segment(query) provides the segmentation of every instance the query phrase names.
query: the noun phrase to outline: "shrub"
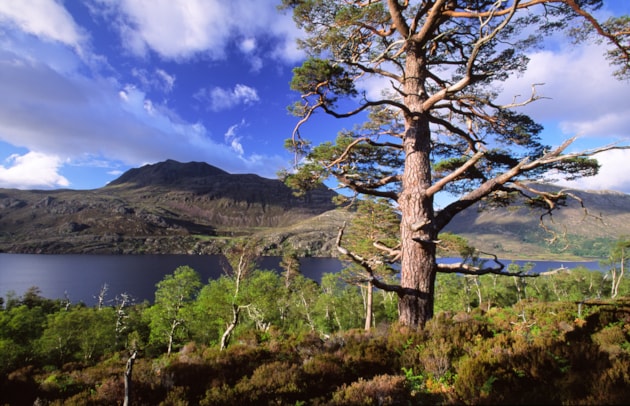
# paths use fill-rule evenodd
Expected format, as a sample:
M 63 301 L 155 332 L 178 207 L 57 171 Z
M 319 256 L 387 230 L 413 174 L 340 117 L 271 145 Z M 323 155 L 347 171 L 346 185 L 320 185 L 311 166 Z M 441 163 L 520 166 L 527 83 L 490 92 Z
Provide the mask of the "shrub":
M 611 358 L 615 358 L 623 352 L 628 352 L 628 338 L 624 330 L 623 325 L 618 324 L 609 325 L 598 332 L 592 335 L 593 341 L 597 343 L 600 346 L 601 350 L 607 352 Z
M 94 402 L 101 404 L 116 404 L 121 401 L 124 397 L 124 384 L 122 374 L 118 377 L 111 377 L 104 380 L 101 384 L 96 386 L 96 389 L 94 397 Z
M 206 397 L 199 403 L 203 405 L 232 405 L 236 404 L 243 405 L 276 404 L 294 404 L 304 397 L 304 385 L 303 377 L 297 365 L 281 361 L 277 361 L 262 365 L 254 371 L 251 377 L 245 377 L 232 387 L 227 385 L 210 388 L 206 393 Z
M 378 375 L 368 380 L 361 378 L 349 385 L 345 384 L 333 393 L 331 405 L 395 405 L 406 404 L 411 400 L 411 396 L 406 386 L 406 381 L 403 376 L 395 375 Z

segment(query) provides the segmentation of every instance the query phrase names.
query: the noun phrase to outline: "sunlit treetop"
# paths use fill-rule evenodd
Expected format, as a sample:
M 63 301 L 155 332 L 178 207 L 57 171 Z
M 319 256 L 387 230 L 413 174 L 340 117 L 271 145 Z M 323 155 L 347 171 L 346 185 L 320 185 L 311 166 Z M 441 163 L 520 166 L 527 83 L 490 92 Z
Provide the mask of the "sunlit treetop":
M 567 152 L 575 137 L 553 147 L 541 140 L 542 126 L 518 109 L 540 99 L 539 84 L 531 83 L 531 94 L 503 103 L 501 84 L 507 79 L 522 74 L 528 68 L 529 52 L 545 48 L 548 35 L 565 35 L 578 42 L 593 39 L 607 44 L 609 62 L 615 66 L 618 78 L 628 78 L 630 26 L 627 17 L 616 17 L 600 24 L 591 14 L 603 5 L 603 0 L 353 0 L 284 0 L 284 7 L 292 10 L 296 23 L 306 34 L 299 44 L 309 58 L 295 70 L 291 86 L 302 98 L 289 109 L 300 118 L 287 145 L 296 153 L 296 168 L 283 174 L 288 185 L 303 189 L 319 185 L 331 177 L 353 193 L 391 199 L 400 213 L 399 252 L 393 253 L 401 262 L 401 286 L 381 284 L 373 271 L 371 280 L 377 287 L 398 292 L 401 324 L 422 325 L 433 315 L 435 272 L 502 273 L 503 267 L 482 269 L 463 264 L 448 267 L 436 261 L 438 234 L 458 214 L 482 199 L 511 203 L 510 195 L 523 194 L 553 211 L 566 196 L 565 192 L 551 193 L 531 187 L 528 181 L 547 180 L 553 177 L 572 179 L 596 174 L 600 166 L 592 157 L 600 152 L 630 147 L 613 144 L 585 151 Z M 337 118 L 355 117 L 366 122 L 328 137 L 332 141 L 315 146 L 301 136 L 301 129 L 318 110 Z M 441 209 L 433 206 L 436 194 L 450 191 L 456 198 Z M 370 273 L 371 267 L 365 256 L 353 254 L 338 244 L 338 248 Z M 368 82 L 381 84 L 381 93 L 362 91 Z
M 612 18 L 601 25 L 594 25 L 580 17 L 601 7 L 603 1 L 539 1 L 501 2 L 481 1 L 285 1 L 284 6 L 293 8 L 295 21 L 308 35 L 299 44 L 311 58 L 295 70 L 291 87 L 303 96 L 290 110 L 302 118 L 300 126 L 318 109 L 339 118 L 361 115 L 367 120 L 364 125 L 339 133 L 335 142 L 304 150 L 298 127 L 290 145 L 307 163 L 290 183 L 305 186 L 309 178 L 316 183 L 331 176 L 337 178 L 342 185 L 356 192 L 393 197 L 399 191 L 404 159 L 402 140 L 406 122 L 424 117 L 430 122 L 431 138 L 432 181 L 437 182 L 451 176 L 439 189 L 458 194 L 471 190 L 525 160 L 535 161 L 552 149 L 539 139 L 543 127 L 515 109 L 539 99 L 537 84 L 532 84 L 532 95 L 506 104 L 498 104 L 501 81 L 525 71 L 529 62 L 527 52 L 542 46 L 547 35 L 562 30 L 581 42 L 590 38 L 595 30 L 606 34 L 596 39 L 611 43 L 609 54 L 611 61 L 618 65 L 620 77 L 628 74 L 628 18 Z M 555 176 L 573 178 L 597 174 L 598 164 L 594 159 L 568 157 L 562 162 L 553 161 L 518 174 L 513 180 L 541 180 L 552 169 Z M 422 49 L 422 55 L 417 100 L 411 106 L 404 85 L 410 81 L 408 50 L 411 46 Z M 382 98 L 374 98 L 357 90 L 357 83 L 380 76 L 383 84 Z M 341 110 L 339 100 L 352 99 L 355 108 Z M 456 176 L 451 175 L 468 163 Z

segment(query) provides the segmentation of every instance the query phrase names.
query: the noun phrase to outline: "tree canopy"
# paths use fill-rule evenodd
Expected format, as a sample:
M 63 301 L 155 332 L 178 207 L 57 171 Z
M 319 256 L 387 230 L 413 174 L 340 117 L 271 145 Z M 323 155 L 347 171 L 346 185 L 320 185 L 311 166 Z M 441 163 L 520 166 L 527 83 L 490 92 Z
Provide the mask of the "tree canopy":
M 454 272 L 511 274 L 497 261 L 493 267 L 483 269 L 464 263 L 446 268 L 436 262 L 438 234 L 457 214 L 484 198 L 508 204 L 513 194 L 522 194 L 552 211 L 566 194 L 541 192 L 527 182 L 548 179 L 550 175 L 572 179 L 596 174 L 600 166 L 593 156 L 607 150 L 628 147 L 621 145 L 608 145 L 585 151 L 567 152 L 575 137 L 557 146 L 545 145 L 541 138 L 542 126 L 517 109 L 539 99 L 535 83 L 530 96 L 507 104 L 499 103 L 501 82 L 528 69 L 528 51 L 545 46 L 545 36 L 557 32 L 565 33 L 577 43 L 593 38 L 609 45 L 607 57 L 617 69 L 615 74 L 622 79 L 630 77 L 630 18 L 621 15 L 599 23 L 591 13 L 603 5 L 603 0 L 417 0 L 283 0 L 284 7 L 292 10 L 297 24 L 306 34 L 299 44 L 309 56 L 295 71 L 291 86 L 302 98 L 289 109 L 300 118 L 288 146 L 298 155 L 296 171 L 284 173 L 287 185 L 303 189 L 315 186 L 332 177 L 353 193 L 387 198 L 393 201 L 400 212 L 400 235 L 401 285 L 397 286 L 383 284 L 373 275 L 374 285 L 398 293 L 400 322 L 412 326 L 424 325 L 433 315 L 435 275 L 440 271 Z M 338 118 L 363 117 L 367 122 L 353 129 L 341 131 L 334 140 L 314 147 L 299 133 L 302 126 L 319 110 Z M 380 97 L 374 98 L 360 91 L 359 82 L 366 79 L 387 82 Z M 435 196 L 441 192 L 453 192 L 458 198 L 442 208 L 434 207 Z

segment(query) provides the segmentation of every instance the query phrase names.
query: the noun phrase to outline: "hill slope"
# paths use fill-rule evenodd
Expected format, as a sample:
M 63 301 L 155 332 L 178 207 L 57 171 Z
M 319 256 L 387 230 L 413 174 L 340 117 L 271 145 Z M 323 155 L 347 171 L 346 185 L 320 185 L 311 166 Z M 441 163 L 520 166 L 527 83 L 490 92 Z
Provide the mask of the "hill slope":
M 85 191 L 67 190 L 29 191 L 0 189 L 0 252 L 45 253 L 214 253 L 232 236 L 249 235 L 259 229 L 285 227 L 334 209 L 332 198 L 337 194 L 325 188 L 317 189 L 300 198 L 294 196 L 291 190 L 278 180 L 266 179 L 252 174 L 234 175 L 204 163 L 181 163 L 171 160 L 130 170 L 103 188 Z
M 589 257 L 605 255 L 608 251 L 610 242 L 622 236 L 630 236 L 630 195 L 611 191 L 588 191 L 569 189 L 564 191 L 575 197 L 570 197 L 550 215 L 545 215 L 545 210 L 525 204 L 523 199 L 517 199 L 508 207 L 489 206 L 481 201 L 458 215 L 452 223 L 447 226 L 446 230 L 466 237 L 478 249 L 507 258 L 528 258 L 560 256 L 566 258 Z M 564 190 L 557 186 L 537 184 L 532 185 L 535 189 L 550 192 Z
M 248 236 L 259 240 L 261 254 L 278 256 L 285 245 L 294 246 L 302 255 L 337 256 L 334 243 L 338 227 L 352 217 L 351 213 L 334 207 L 332 200 L 336 193 L 325 188 L 317 189 L 298 199 L 282 182 L 249 174 L 242 175 L 230 174 L 218 168 L 199 162 L 181 163 L 171 160 L 128 171 L 105 187 L 93 190 L 30 190 L 0 189 L 0 252 L 31 253 L 125 253 L 217 254 L 232 237 Z M 474 246 L 483 251 L 494 253 L 504 258 L 578 259 L 606 254 L 611 241 L 630 233 L 630 195 L 614 192 L 594 192 L 571 190 L 571 194 L 581 200 L 570 199 L 551 216 L 543 216 L 545 228 L 540 226 L 540 217 L 544 212 L 517 199 L 508 207 L 497 207 L 480 202 L 457 216 L 445 230 L 464 236 Z M 560 188 L 547 185 L 534 185 L 539 189 L 554 191 Z

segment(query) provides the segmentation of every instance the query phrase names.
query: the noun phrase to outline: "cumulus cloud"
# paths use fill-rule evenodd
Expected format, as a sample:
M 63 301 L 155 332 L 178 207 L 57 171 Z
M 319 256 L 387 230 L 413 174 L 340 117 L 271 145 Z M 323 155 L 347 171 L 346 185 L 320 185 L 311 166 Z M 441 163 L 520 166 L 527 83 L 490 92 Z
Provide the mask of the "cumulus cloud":
M 532 84 L 542 84 L 536 88 L 537 94 L 545 98 L 523 107 L 522 111 L 540 122 L 557 123 L 559 128 L 566 137 L 577 135 L 585 137 L 612 137 L 625 136 L 629 139 L 630 117 L 627 113 L 630 109 L 630 100 L 627 96 L 630 92 L 630 83 L 616 80 L 612 75 L 613 70 L 603 56 L 604 49 L 600 46 L 592 45 L 584 47 L 566 47 L 556 52 L 543 51 L 532 54 L 528 69 L 522 77 L 512 77 L 504 83 L 503 102 L 507 103 L 515 96 L 520 95 L 519 100 L 524 100 L 531 95 Z
M 283 61 L 292 60 L 272 52 L 294 41 L 296 30 L 289 14 L 278 19 L 275 0 L 237 0 L 229 2 L 213 0 L 90 0 L 84 3 L 92 17 L 75 20 L 63 3 L 57 0 L 0 0 L 0 77 L 3 81 L 0 96 L 0 143 L 33 151 L 12 157 L 2 168 L 1 186 L 18 184 L 65 187 L 67 181 L 57 170 L 65 165 L 100 167 L 97 163 L 114 161 L 119 165 L 134 166 L 166 159 L 206 161 L 236 174 L 245 171 L 271 177 L 286 161 L 278 155 L 246 155 L 236 126 L 223 139 L 212 140 L 213 114 L 196 118 L 190 100 L 170 104 L 175 98 L 194 93 L 192 79 L 199 71 L 186 71 L 181 68 L 197 69 L 199 61 L 214 63 L 224 57 L 229 47 L 235 48 L 254 72 L 263 68 L 265 57 Z M 253 105 L 261 100 L 257 89 L 243 84 L 202 89 L 197 95 L 211 111 L 217 112 L 236 107 Z M 92 47 L 103 42 L 96 40 L 104 29 L 116 31 L 120 36 L 107 38 L 108 45 L 103 52 L 118 51 L 120 55 L 99 56 Z M 20 178 L 27 163 L 37 161 L 51 170 L 30 172 L 34 180 L 41 173 L 58 174 L 30 182 Z M 160 99 L 155 92 L 168 94 L 168 98 Z
M 6 159 L 6 165 L 0 165 L 0 186 L 7 188 L 34 189 L 45 189 L 63 187 L 68 187 L 70 184 L 66 178 L 59 174 L 59 170 L 63 163 L 61 159 L 57 156 L 32 151 L 22 155 L 15 154 Z
M 259 101 L 260 100 L 256 89 L 242 84 L 237 84 L 233 89 L 218 87 L 208 89 L 204 88 L 199 90 L 195 95 L 195 97 L 202 102 L 207 103 L 209 110 L 217 112 L 217 111 L 226 110 L 242 104 L 249 105 Z
M 532 84 L 543 84 L 535 88 L 539 96 L 546 97 L 519 109 L 545 126 L 543 136 L 546 143 L 556 145 L 571 137 L 578 136 L 578 140 L 569 149 L 569 153 L 615 142 L 630 142 L 630 97 L 630 82 L 616 80 L 612 74 L 613 70 L 603 56 L 604 48 L 594 44 L 583 47 L 560 47 L 556 52 L 544 51 L 533 53 L 530 57 L 529 69 L 520 77 L 512 77 L 503 84 L 504 104 L 512 101 L 514 97 L 520 95 L 516 100 L 523 101 L 531 95 Z M 630 172 L 626 169 L 630 160 L 630 152 L 620 150 L 603 153 L 596 156 L 602 166 L 599 175 L 570 182 L 564 181 L 560 184 L 580 189 L 609 189 L 630 193 Z
M 597 155 L 596 158 L 601 166 L 598 175 L 573 181 L 562 181 L 557 183 L 562 185 L 585 190 L 608 190 L 621 191 L 625 193 L 630 193 L 630 173 L 627 169 L 630 161 L 630 150 L 614 150 L 607 151 Z
M 78 76 L 66 77 L 44 65 L 19 59 L 14 54 L 11 58 L 0 58 L 0 75 L 3 79 L 3 90 L 0 100 L 0 141 L 52 156 L 62 157 L 63 162 L 83 157 L 87 154 L 105 159 L 115 159 L 127 165 L 137 165 L 166 159 L 208 161 L 230 172 L 241 172 L 244 166 L 258 173 L 273 177 L 274 169 L 281 165 L 281 160 L 278 156 L 265 157 L 266 163 L 257 169 L 255 162 L 235 154 L 230 146 L 212 140 L 210 132 L 199 122 L 188 122 L 180 118 L 177 113 L 147 97 L 143 91 L 132 86 L 121 88 L 111 80 L 95 80 Z M 257 100 L 256 92 L 245 86 L 238 86 L 228 93 L 242 103 Z M 5 172 L 5 181 L 12 172 Z
M 4 0 L 0 2 L 0 21 L 4 20 L 13 23 L 25 32 L 40 37 L 44 39 L 57 41 L 73 47 L 78 47 L 84 39 L 84 35 L 70 14 L 66 11 L 62 5 L 53 0 L 35 0 L 31 1 L 17 0 Z
M 122 0 L 116 3 L 102 3 L 109 6 L 109 15 L 117 19 L 117 27 L 123 41 L 128 50 L 136 55 L 145 56 L 151 50 L 165 59 L 178 60 L 191 58 L 200 55 L 216 60 L 224 59 L 228 47 L 232 46 L 231 40 L 235 37 L 255 38 L 257 36 L 266 36 L 275 40 L 274 57 L 294 61 L 296 52 L 289 44 L 295 44 L 295 38 L 299 33 L 289 14 L 278 16 L 276 0 L 233 0 L 229 2 L 217 0 Z M 247 43 L 240 46 L 251 45 Z

